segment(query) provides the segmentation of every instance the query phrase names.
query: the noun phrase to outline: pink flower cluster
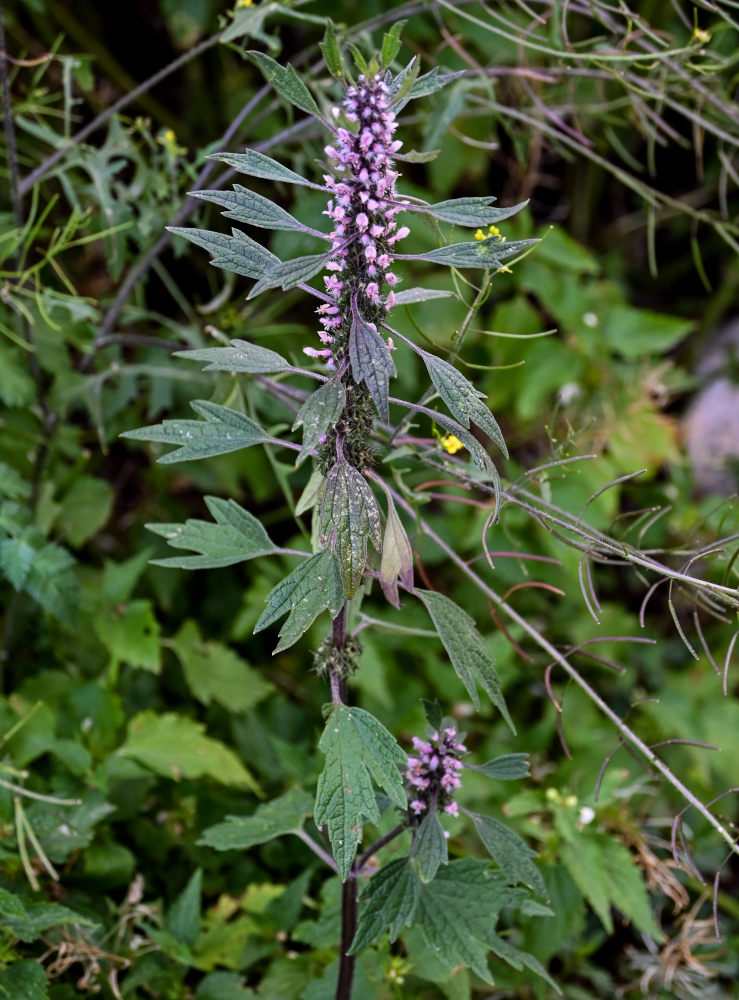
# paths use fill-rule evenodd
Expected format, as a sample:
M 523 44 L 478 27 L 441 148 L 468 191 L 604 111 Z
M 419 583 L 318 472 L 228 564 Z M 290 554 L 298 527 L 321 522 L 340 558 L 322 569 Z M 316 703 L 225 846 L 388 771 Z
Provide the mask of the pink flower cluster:
M 325 347 L 304 349 L 309 356 L 325 358 L 331 368 L 345 343 L 351 323 L 351 298 L 355 296 L 363 314 L 369 319 L 380 319 L 395 303 L 394 287 L 398 279 L 391 269 L 394 244 L 410 232 L 405 226 L 398 229 L 393 217 L 403 210 L 405 203 L 397 199 L 394 187 L 399 174 L 393 168 L 393 156 L 403 143 L 392 138 L 397 127 L 385 84 L 379 76 L 369 79 L 360 76 L 356 87 L 349 88 L 342 104 L 344 118 L 352 127 L 336 126 L 335 144 L 326 146 L 325 153 L 336 165 L 337 176 L 325 175 L 324 180 L 332 194 L 325 213 L 333 223 L 333 255 L 326 268 L 330 273 L 323 278 L 330 301 L 323 302 L 317 311 L 322 329 L 318 335 Z M 333 111 L 334 118 L 339 120 L 341 112 L 337 106 Z
M 461 783 L 459 773 L 463 766 L 459 757 L 466 752 L 466 746 L 457 740 L 457 731 L 453 726 L 443 729 L 441 734 L 433 732 L 427 741 L 414 737 L 413 744 L 417 756 L 408 756 L 408 769 L 405 776 L 411 787 L 411 794 L 416 796 L 410 803 L 410 809 L 417 816 L 434 809 L 440 809 L 452 816 L 458 816 L 458 807 L 452 796 Z

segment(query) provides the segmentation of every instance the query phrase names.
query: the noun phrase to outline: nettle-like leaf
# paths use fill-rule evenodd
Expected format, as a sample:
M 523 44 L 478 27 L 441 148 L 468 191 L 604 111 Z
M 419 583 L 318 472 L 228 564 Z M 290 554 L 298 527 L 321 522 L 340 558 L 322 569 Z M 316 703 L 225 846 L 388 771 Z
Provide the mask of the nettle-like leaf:
M 234 850 L 244 850 L 282 836 L 296 832 L 302 828 L 305 817 L 311 815 L 313 808 L 313 797 L 302 789 L 295 787 L 273 800 L 258 807 L 251 816 L 228 816 L 225 820 L 206 829 L 199 840 L 197 845 L 211 847 L 219 851 Z
M 151 561 L 156 565 L 174 568 L 199 569 L 222 567 L 277 551 L 276 547 L 267 534 L 260 521 L 234 501 L 207 496 L 205 502 L 216 522 L 190 519 L 183 524 L 167 523 L 145 525 L 149 530 L 165 538 L 171 547 L 193 550 L 201 555 L 172 557 Z
M 267 348 L 239 339 L 234 339 L 226 346 L 179 351 L 174 353 L 174 357 L 182 357 L 188 360 L 209 362 L 203 371 L 221 371 L 241 373 L 271 373 L 295 370 L 280 354 Z
M 262 33 L 262 29 L 265 18 L 275 8 L 270 4 L 258 4 L 245 9 L 239 9 L 235 15 L 233 21 L 224 31 L 220 37 L 220 43 L 230 42 L 245 37 L 257 37 L 268 40 Z
M 271 266 L 255 284 L 248 295 L 248 299 L 254 298 L 266 290 L 278 287 L 285 290 L 307 281 L 323 269 L 332 255 L 328 254 L 307 255 L 286 261 L 280 261 Z
M 274 266 L 280 259 L 238 229 L 232 229 L 232 235 L 194 228 L 182 227 L 167 227 L 169 232 L 183 237 L 207 250 L 212 256 L 211 263 L 215 266 L 251 278 L 260 278 L 267 268 Z
M 530 773 L 528 758 L 528 753 L 512 753 L 502 755 L 474 768 L 486 774 L 487 776 L 501 780 L 515 780 L 528 777 Z
M 493 440 L 507 458 L 508 452 L 504 439 L 497 422 L 489 409 L 482 401 L 483 394 L 478 390 L 451 364 L 425 351 L 418 349 L 427 369 L 432 382 L 452 414 L 465 428 L 469 428 L 471 420 Z
M 375 324 L 367 321 L 360 315 L 355 298 L 352 302 L 352 320 L 349 338 L 349 354 L 354 380 L 358 383 L 365 381 L 381 419 L 389 422 L 388 386 L 390 378 L 396 376 L 397 372 L 388 347 Z
M 344 592 L 338 565 L 332 551 L 325 549 L 302 563 L 271 590 L 266 599 L 266 608 L 256 623 L 254 631 L 259 632 L 287 613 L 288 617 L 279 632 L 280 641 L 274 651 L 276 653 L 289 647 L 301 637 L 320 613 L 328 609 L 333 619 L 339 613 L 344 601 Z
M 408 305 L 435 299 L 452 297 L 454 293 L 450 291 L 435 289 L 428 289 L 417 287 L 398 291 L 395 296 L 396 305 Z
M 496 199 L 490 195 L 486 197 L 467 197 L 447 200 L 442 202 L 420 206 L 412 206 L 412 210 L 431 215 L 438 220 L 451 224 L 469 227 L 479 227 L 488 226 L 509 218 L 516 214 L 527 205 L 527 201 L 505 208 L 492 208 L 492 204 Z
M 346 74 L 342 55 L 335 29 L 333 22 L 328 18 L 326 21 L 326 26 L 323 40 L 319 44 L 327 69 L 332 76 L 337 79 L 344 79 Z
M 489 648 L 477 629 L 474 620 L 452 600 L 441 593 L 416 589 L 415 593 L 425 605 L 456 672 L 464 684 L 476 707 L 480 705 L 476 684 L 480 684 L 500 711 L 514 733 L 515 729 L 503 697 L 500 683 Z
M 407 22 L 402 20 L 394 23 L 389 31 L 384 34 L 381 50 L 381 69 L 386 70 L 390 66 L 397 56 L 401 46 L 400 37 L 403 28 Z
M 277 92 L 291 103 L 312 116 L 321 119 L 321 112 L 307 87 L 291 65 L 283 66 L 270 57 L 263 53 L 255 50 L 251 50 L 246 53 L 257 65 L 262 72 L 265 78 Z
M 121 436 L 131 439 L 179 445 L 178 449 L 161 456 L 157 461 L 162 464 L 200 459 L 228 453 L 258 444 L 275 441 L 256 422 L 235 410 L 207 401 L 191 401 L 191 407 L 205 418 L 205 422 L 186 419 L 165 420 L 160 424 L 124 432 Z
M 378 942 L 387 933 L 391 942 L 395 941 L 405 928 L 412 924 L 418 900 L 420 888 L 418 876 L 408 858 L 392 859 L 372 876 L 360 897 L 360 910 L 357 931 L 348 954 L 356 954 Z
M 545 883 L 533 860 L 537 855 L 516 832 L 492 817 L 471 814 L 479 836 L 487 850 L 499 866 L 506 880 L 512 884 L 523 883 L 541 895 L 546 896 L 547 892 Z
M 321 499 L 319 515 L 319 528 L 322 540 L 333 548 L 338 558 L 345 593 L 348 598 L 353 597 L 359 587 L 367 560 L 367 540 L 371 540 L 376 550 L 381 549 L 380 514 L 376 499 L 369 485 L 359 471 L 352 466 L 342 457 L 332 468 L 326 480 Z
M 225 217 L 250 225 L 273 230 L 302 232 L 315 234 L 315 231 L 304 225 L 282 208 L 267 198 L 237 184 L 231 191 L 203 190 L 189 192 L 189 195 L 218 205 L 227 210 L 222 213 Z
M 448 864 L 448 850 L 445 832 L 436 810 L 426 813 L 415 834 L 413 850 L 413 858 L 417 864 L 419 877 L 422 883 L 428 883 L 435 877 L 440 866 Z
M 535 239 L 523 240 L 501 243 L 494 236 L 481 241 L 457 243 L 441 247 L 419 254 L 396 254 L 397 259 L 410 260 L 420 260 L 460 268 L 473 268 L 496 269 L 503 266 L 504 262 L 539 241 Z
M 462 859 L 453 861 L 439 869 L 435 878 L 427 884 L 420 884 L 414 923 L 419 926 L 427 942 L 442 963 L 452 969 L 459 965 L 468 966 L 488 984 L 494 983 L 486 961 L 499 912 L 510 901 L 509 890 L 492 872 L 488 863 L 477 859 Z
M 319 185 L 315 184 L 281 164 L 277 161 L 256 150 L 247 149 L 242 153 L 223 152 L 209 155 L 208 159 L 216 159 L 227 164 L 240 173 L 253 177 L 305 186 L 320 190 L 325 190 Z
M 95 927 L 97 922 L 58 903 L 46 902 L 31 903 L 21 899 L 16 895 L 0 887 L 0 919 L 5 930 L 18 940 L 28 943 L 32 942 L 51 928 L 73 924 L 88 927 Z
M 335 378 L 326 382 L 307 398 L 299 410 L 292 428 L 294 430 L 303 425 L 303 443 L 296 465 L 300 465 L 318 445 L 322 436 L 337 422 L 344 409 L 346 401 L 346 389 L 340 379 Z
M 497 957 L 501 958 L 509 965 L 517 971 L 527 968 L 543 979 L 555 990 L 557 994 L 562 994 L 559 986 L 536 957 L 516 947 L 507 939 L 502 938 L 496 934 L 491 934 L 489 941 L 491 950 Z
M 407 803 L 400 769 L 407 761 L 406 756 L 394 738 L 381 723 L 366 711 L 338 704 L 331 707 L 319 745 L 326 758 L 324 768 L 319 777 L 314 817 L 317 824 L 326 827 L 342 881 L 347 878 L 361 838 L 363 821 L 379 822 L 380 814 L 372 786 L 370 774 L 395 805 L 405 809 Z
M 412 591 L 414 586 L 413 563 L 413 552 L 409 539 L 396 510 L 392 496 L 387 493 L 388 509 L 385 531 L 383 539 L 380 569 L 380 582 L 386 598 L 394 607 L 399 608 L 398 581 L 400 581 L 407 590 Z

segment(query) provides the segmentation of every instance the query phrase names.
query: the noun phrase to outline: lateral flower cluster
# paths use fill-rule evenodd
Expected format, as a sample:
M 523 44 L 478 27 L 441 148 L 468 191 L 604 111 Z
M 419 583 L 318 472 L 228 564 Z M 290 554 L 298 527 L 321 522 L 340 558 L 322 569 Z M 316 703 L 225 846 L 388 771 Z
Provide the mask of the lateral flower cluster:
M 414 736 L 412 743 L 417 755 L 408 757 L 408 768 L 405 775 L 410 787 L 409 792 L 415 796 L 409 803 L 410 809 L 417 817 L 438 809 L 454 817 L 458 816 L 458 807 L 453 796 L 462 783 L 459 774 L 463 766 L 460 756 L 466 753 L 466 746 L 459 741 L 456 728 L 450 725 L 440 733 L 434 731 L 426 741 Z
M 410 233 L 407 226 L 397 227 L 395 217 L 407 204 L 396 197 L 395 184 L 399 174 L 394 168 L 393 157 L 403 143 L 393 138 L 397 125 L 384 80 L 378 75 L 370 78 L 359 76 L 357 85 L 349 88 L 340 108 L 331 109 L 337 122 L 343 117 L 349 127 L 337 124 L 335 144 L 326 146 L 325 153 L 336 165 L 336 176 L 327 173 L 323 179 L 332 194 L 325 213 L 333 223 L 333 254 L 327 265 L 328 274 L 324 278 L 327 293 L 332 301 L 322 303 L 317 310 L 322 328 L 318 335 L 324 346 L 319 349 L 308 347 L 303 349 L 309 356 L 323 358 L 330 369 L 343 362 L 354 310 L 358 309 L 367 321 L 377 323 L 395 303 L 393 288 L 399 279 L 392 270 L 393 246 Z

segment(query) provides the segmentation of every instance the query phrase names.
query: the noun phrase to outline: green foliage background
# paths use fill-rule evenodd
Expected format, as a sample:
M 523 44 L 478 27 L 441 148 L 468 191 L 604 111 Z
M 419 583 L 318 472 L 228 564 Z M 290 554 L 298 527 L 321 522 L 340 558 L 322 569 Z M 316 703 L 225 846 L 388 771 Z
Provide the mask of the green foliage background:
M 29 0 L 3 5 L 16 133 L 23 197 L 21 220 L 6 196 L 0 229 L 0 558 L 3 611 L 0 800 L 0 996 L 65 999 L 90 992 L 135 998 L 318 1000 L 330 996 L 338 939 L 338 888 L 295 835 L 262 842 L 247 819 L 237 849 L 216 853 L 203 833 L 229 815 L 248 816 L 286 794 L 288 820 L 266 813 L 280 834 L 311 809 L 326 688 L 310 666 L 326 625 L 319 620 L 304 639 L 272 660 L 273 629 L 252 634 L 268 592 L 293 565 L 286 556 L 189 573 L 151 563 L 174 555 L 155 527 L 209 516 L 202 496 L 236 500 L 260 519 L 279 547 L 301 547 L 311 526 L 292 515 L 310 473 L 257 448 L 196 463 L 155 464 L 153 450 L 119 436 L 127 429 L 189 414 L 190 399 L 208 398 L 283 429 L 286 413 L 245 378 L 202 371 L 170 354 L 243 336 L 298 363 L 315 321 L 296 290 L 246 302 L 246 281 L 208 266 L 205 255 L 162 233 L 173 223 L 228 231 L 211 206 L 188 198 L 211 151 L 259 146 L 298 172 L 314 177 L 324 138 L 272 94 L 239 49 L 260 47 L 309 71 L 319 90 L 328 84 L 316 47 L 327 15 L 369 50 L 352 3 L 240 6 L 232 16 L 221 0 L 163 0 L 116 5 Z M 381 28 L 406 15 L 403 57 L 470 73 L 408 113 L 400 128 L 405 147 L 442 155 L 403 167 L 405 191 L 432 200 L 493 192 L 505 206 L 530 198 L 528 210 L 501 227 L 508 239 L 546 237 L 480 307 L 464 349 L 465 372 L 486 393 L 513 455 L 502 468 L 507 482 L 525 475 L 528 493 L 681 567 L 690 552 L 737 533 L 737 511 L 722 496 L 698 497 L 680 440 L 680 422 L 716 326 L 730 317 L 737 286 L 736 108 L 731 101 L 739 36 L 725 5 L 642 3 L 621 36 L 554 2 L 526 48 L 505 36 L 531 20 L 522 5 L 429 4 L 393 5 L 377 1 L 361 8 L 377 44 Z M 487 706 L 476 712 L 419 605 L 408 602 L 402 622 L 419 630 L 417 640 L 369 627 L 351 696 L 407 743 L 425 727 L 421 698 L 435 698 L 463 724 L 475 762 L 522 751 L 532 755 L 532 777 L 503 782 L 465 772 L 463 804 L 504 817 L 538 851 L 555 918 L 532 909 L 505 938 L 535 956 L 569 997 L 730 996 L 737 969 L 736 877 L 715 834 L 691 812 L 684 828 L 696 869 L 676 870 L 669 847 L 672 818 L 685 804 L 617 746 L 617 734 L 580 690 L 553 672 L 518 627 L 502 627 L 485 598 L 420 535 L 418 576 L 471 612 L 492 650 L 518 736 Z M 716 745 L 721 753 L 685 744 L 663 749 L 669 764 L 705 802 L 733 787 L 739 720 L 730 668 L 726 697 L 706 649 L 722 673 L 735 613 L 716 621 L 702 604 L 696 632 L 692 594 L 658 589 L 639 624 L 640 603 L 655 578 L 623 565 L 593 565 L 598 625 L 580 589 L 581 554 L 514 505 L 485 536 L 490 551 L 549 557 L 559 565 L 500 555 L 485 570 L 481 536 L 490 508 L 443 500 L 446 484 L 425 483 L 425 517 L 456 552 L 476 565 L 549 640 L 564 649 L 617 635 L 656 639 L 655 644 L 602 641 L 577 662 L 592 685 L 650 743 L 679 739 Z M 475 973 L 446 969 L 414 929 L 399 947 L 381 943 L 359 958 L 356 998 L 490 996 Z M 466 315 L 457 299 L 414 305 L 396 320 L 400 331 L 443 354 Z M 550 998 L 554 987 L 492 958 L 497 996 Z M 151 74 L 179 57 L 183 65 L 77 142 L 69 138 Z M 308 225 L 323 226 L 321 194 L 282 186 L 280 203 Z M 732 544 L 691 571 L 716 582 L 736 583 Z M 427 378 L 419 365 L 401 369 L 396 394 L 417 399 Z M 482 855 L 463 821 L 451 825 L 451 856 Z M 282 232 L 269 245 L 282 258 L 314 251 L 299 234 Z M 406 282 L 454 290 L 459 279 L 426 266 Z M 715 905 L 724 940 L 714 942 L 710 895 L 697 875 L 721 873 Z M 419 225 L 406 250 L 420 253 L 436 247 L 436 233 Z M 631 58 L 599 60 L 598 46 L 619 38 Z M 677 53 L 653 66 L 640 43 Z M 584 453 L 598 458 L 531 472 L 545 464 Z M 377 598 L 367 609 L 392 627 L 391 611 Z M 716 807 L 729 823 L 736 812 L 731 795 Z M 55 150 L 62 155 L 33 183 L 33 173 Z M 592 498 L 606 483 L 645 470 Z

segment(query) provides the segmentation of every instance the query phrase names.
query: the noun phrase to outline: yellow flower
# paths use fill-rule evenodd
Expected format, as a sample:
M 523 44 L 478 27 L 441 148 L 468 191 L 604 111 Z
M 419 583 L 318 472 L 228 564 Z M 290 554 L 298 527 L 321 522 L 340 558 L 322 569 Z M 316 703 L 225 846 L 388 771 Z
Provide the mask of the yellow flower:
M 440 438 L 440 442 L 445 451 L 446 451 L 450 454 L 454 454 L 465 447 L 463 444 L 454 434 L 448 434 L 445 436 Z
M 701 44 L 708 44 L 711 40 L 711 36 L 710 32 L 696 27 L 693 32 L 693 40 Z
M 250 7 L 253 5 L 253 0 L 237 0 L 236 9 Z
M 474 238 L 479 241 L 483 240 L 485 237 L 484 233 L 483 233 L 482 229 L 478 229 L 474 234 Z

